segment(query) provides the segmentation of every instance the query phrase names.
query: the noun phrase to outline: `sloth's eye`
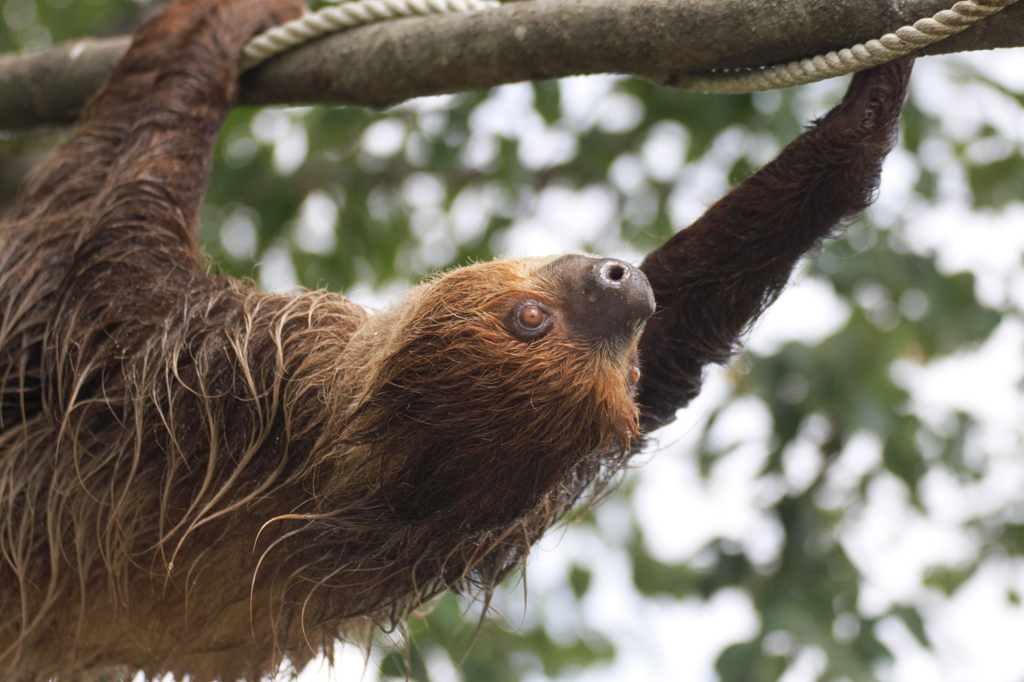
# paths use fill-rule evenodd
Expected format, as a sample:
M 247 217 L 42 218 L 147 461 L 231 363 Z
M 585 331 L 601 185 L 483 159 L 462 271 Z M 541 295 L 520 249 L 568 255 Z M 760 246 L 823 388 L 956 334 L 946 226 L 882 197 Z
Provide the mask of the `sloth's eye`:
M 519 303 L 511 311 L 511 329 L 514 335 L 524 340 L 532 340 L 540 337 L 549 331 L 553 324 L 553 317 L 550 310 L 543 304 L 536 301 L 526 300 Z
M 534 305 L 526 305 L 520 309 L 518 316 L 519 323 L 525 328 L 533 330 L 541 326 L 545 320 L 545 316 L 542 310 L 538 307 Z

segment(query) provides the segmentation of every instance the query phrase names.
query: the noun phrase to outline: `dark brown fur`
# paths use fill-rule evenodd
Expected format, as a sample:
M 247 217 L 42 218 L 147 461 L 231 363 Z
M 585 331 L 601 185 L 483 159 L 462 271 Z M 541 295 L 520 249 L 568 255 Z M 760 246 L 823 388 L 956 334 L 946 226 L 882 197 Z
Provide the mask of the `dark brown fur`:
M 424 601 L 445 590 L 486 594 L 520 562 L 543 532 L 581 498 L 601 489 L 639 443 L 639 424 L 662 424 L 698 391 L 703 366 L 728 359 L 744 329 L 775 296 L 798 259 L 868 202 L 894 134 L 909 65 L 890 65 L 859 79 L 846 103 L 644 263 L 660 308 L 641 339 L 619 344 L 594 343 L 564 315 L 565 287 L 547 273 L 552 259 L 501 261 L 461 268 L 414 289 L 401 303 L 376 314 L 325 291 L 275 296 L 206 272 L 195 229 L 214 139 L 235 95 L 239 49 L 254 33 L 300 12 L 297 0 L 182 0 L 143 29 L 109 84 L 88 107 L 76 135 L 44 169 L 0 229 L 0 673 L 18 679 L 68 678 L 105 669 L 228 680 L 255 679 L 273 673 L 284 657 L 299 666 L 343 636 L 360 638 L 376 626 L 393 627 Z M 509 308 L 526 297 L 549 306 L 560 317 L 550 333 L 528 342 L 509 334 Z M 644 373 L 638 388 L 631 367 L 640 343 Z

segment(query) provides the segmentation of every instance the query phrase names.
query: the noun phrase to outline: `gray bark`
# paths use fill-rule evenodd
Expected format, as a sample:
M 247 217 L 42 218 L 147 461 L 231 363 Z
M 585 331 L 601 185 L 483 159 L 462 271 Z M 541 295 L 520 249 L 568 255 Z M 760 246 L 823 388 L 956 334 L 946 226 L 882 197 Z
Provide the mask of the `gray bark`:
M 268 61 L 244 77 L 241 100 L 248 104 L 354 104 L 385 108 L 413 97 L 479 89 L 512 82 L 597 73 L 625 73 L 672 85 L 685 75 L 714 69 L 777 64 L 864 42 L 952 5 L 949 0 L 529 0 L 486 11 L 388 21 L 325 37 Z M 0 128 L 12 130 L 72 122 L 88 96 L 98 88 L 128 47 L 128 37 L 103 40 L 83 40 L 42 52 L 0 56 Z M 1017 3 L 962 33 L 924 49 L 922 55 L 1024 45 L 1024 2 Z

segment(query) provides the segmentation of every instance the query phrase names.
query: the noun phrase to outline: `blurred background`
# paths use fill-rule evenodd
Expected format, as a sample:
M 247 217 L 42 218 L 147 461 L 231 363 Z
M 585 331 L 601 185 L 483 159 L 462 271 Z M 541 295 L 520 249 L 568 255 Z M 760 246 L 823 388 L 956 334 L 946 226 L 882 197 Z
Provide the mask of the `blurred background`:
M 549 534 L 530 557 L 527 570 L 500 589 L 478 634 L 481 605 L 449 594 L 369 653 L 340 647 L 333 668 L 318 660 L 301 673 L 301 680 L 540 681 L 706 680 L 743 681 L 873 680 L 1014 682 L 1024 679 L 1024 392 L 1024 52 L 1004 51 L 925 59 L 916 66 L 901 142 L 886 164 L 879 200 L 866 216 L 799 271 L 792 286 L 752 332 L 746 353 L 710 374 L 703 394 L 654 440 L 603 505 Z M 501 87 L 496 90 L 413 101 L 383 113 L 350 108 L 237 109 L 223 130 L 202 223 L 202 238 L 219 269 L 280 291 L 299 286 L 343 291 L 366 305 L 383 306 L 425 275 L 476 260 L 581 250 L 637 262 L 777 151 L 841 97 L 846 79 L 778 92 L 719 97 L 672 90 L 624 77 L 600 76 Z M 31 49 L 82 36 L 130 33 L 156 6 L 124 0 L 0 0 L 0 52 Z M 0 212 L 27 170 L 43 151 L 0 155 Z

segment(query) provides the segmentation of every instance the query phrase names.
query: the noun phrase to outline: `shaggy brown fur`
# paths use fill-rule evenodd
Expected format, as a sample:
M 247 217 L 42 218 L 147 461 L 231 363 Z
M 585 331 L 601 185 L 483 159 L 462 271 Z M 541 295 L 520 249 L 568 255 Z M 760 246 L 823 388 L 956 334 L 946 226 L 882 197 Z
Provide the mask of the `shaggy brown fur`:
M 660 424 L 697 392 L 703 365 L 728 358 L 739 335 L 781 288 L 796 260 L 868 201 L 895 130 L 909 65 L 888 66 L 857 79 L 845 104 L 646 262 L 660 310 L 640 341 L 640 329 L 653 304 L 641 274 L 622 263 L 571 257 L 496 262 L 461 268 L 418 287 L 394 307 L 375 314 L 325 291 L 273 296 L 207 272 L 196 241 L 196 223 L 215 135 L 235 95 L 240 48 L 253 34 L 301 12 L 298 0 L 182 0 L 141 30 L 122 64 L 85 112 L 77 134 L 43 170 L 0 231 L 0 675 L 19 680 L 74 677 L 105 670 L 228 680 L 260 678 L 274 672 L 284 656 L 298 666 L 340 638 L 394 625 L 425 601 L 445 590 L 486 593 L 520 563 L 534 542 L 576 502 L 604 486 L 639 443 L 639 423 Z M 630 295 L 589 307 L 593 274 L 600 265 Z M 637 344 L 642 344 L 644 375 L 637 386 Z

